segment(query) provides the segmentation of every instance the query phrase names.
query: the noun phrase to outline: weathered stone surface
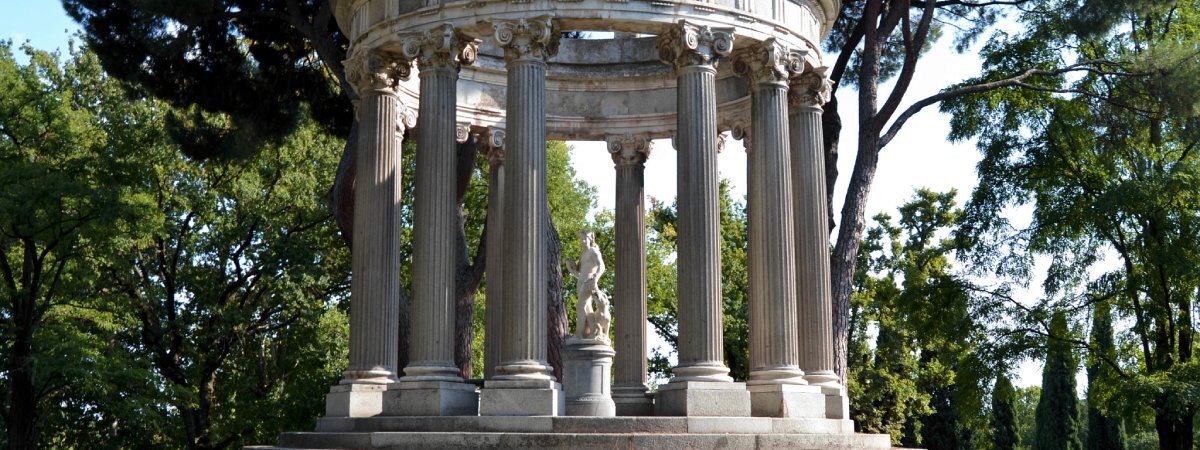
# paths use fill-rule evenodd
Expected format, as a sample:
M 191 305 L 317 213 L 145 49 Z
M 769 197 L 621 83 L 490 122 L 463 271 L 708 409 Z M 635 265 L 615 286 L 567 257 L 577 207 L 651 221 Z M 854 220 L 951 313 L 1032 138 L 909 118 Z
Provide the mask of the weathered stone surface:
M 610 393 L 612 363 L 614 352 L 611 346 L 599 341 L 570 338 L 563 350 L 564 370 L 564 388 L 566 396 L 566 416 L 577 416 L 611 417 L 616 415 L 616 409 Z
M 780 384 L 763 384 L 749 386 L 752 406 L 752 414 L 757 417 L 814 418 L 824 418 L 826 413 L 826 396 L 822 393 L 820 388 L 815 386 Z
M 751 415 L 750 395 L 744 383 L 722 382 L 673 382 L 661 387 L 655 397 L 655 413 L 660 416 L 701 416 L 746 417 Z
M 566 398 L 559 383 L 549 380 L 487 380 L 481 393 L 480 414 L 484 416 L 554 416 L 563 414 L 565 410 L 565 402 Z
M 458 416 L 465 415 L 474 416 L 478 414 L 479 397 L 473 384 L 433 381 L 404 381 L 394 384 L 384 394 L 384 415 L 391 416 Z
M 373 433 L 287 433 L 281 436 L 278 447 L 252 447 L 258 449 L 313 448 L 377 448 L 400 449 L 453 448 L 594 449 L 632 448 L 679 449 L 890 449 L 890 438 L 886 435 L 826 434 L 738 434 L 716 433 L 646 434 L 613 433 L 609 434 L 569 433 L 477 433 L 443 432 L 406 433 L 398 432 L 377 432 Z
M 368 417 L 380 414 L 383 410 L 383 394 L 389 385 L 375 384 L 340 384 L 332 387 L 330 391 L 326 396 L 326 417 Z

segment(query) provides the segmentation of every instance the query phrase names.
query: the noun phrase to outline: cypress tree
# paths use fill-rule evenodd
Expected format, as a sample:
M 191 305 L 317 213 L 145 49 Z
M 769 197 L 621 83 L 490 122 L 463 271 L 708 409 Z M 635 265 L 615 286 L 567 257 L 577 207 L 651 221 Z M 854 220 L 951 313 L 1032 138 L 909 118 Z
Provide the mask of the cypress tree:
M 992 424 L 994 449 L 999 450 L 1012 450 L 1016 448 L 1018 443 L 1018 435 L 1014 408 L 1015 390 L 1009 378 L 1001 373 L 997 378 L 992 395 Z
M 1082 443 L 1079 438 L 1080 429 L 1078 400 L 1076 396 L 1076 388 L 1075 377 L 1077 366 L 1070 344 L 1066 341 L 1070 334 L 1064 313 L 1060 311 L 1054 313 L 1050 325 L 1045 364 L 1043 372 L 1042 393 L 1036 409 L 1036 429 L 1033 450 L 1082 450 Z
M 1113 382 L 1113 368 L 1108 365 L 1108 361 L 1115 361 L 1115 349 L 1110 306 L 1105 301 L 1095 304 L 1093 311 L 1091 341 L 1092 352 L 1087 369 L 1088 383 L 1088 422 L 1086 448 L 1090 450 L 1124 450 L 1126 447 L 1123 427 L 1119 420 L 1114 420 L 1102 413 L 1096 406 L 1096 394 L 1103 383 Z

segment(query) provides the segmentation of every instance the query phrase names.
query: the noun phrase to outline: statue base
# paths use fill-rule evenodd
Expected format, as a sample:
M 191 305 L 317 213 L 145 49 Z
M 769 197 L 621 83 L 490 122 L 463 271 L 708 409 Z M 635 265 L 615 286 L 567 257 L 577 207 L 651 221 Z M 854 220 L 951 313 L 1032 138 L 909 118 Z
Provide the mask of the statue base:
M 563 373 L 564 389 L 566 393 L 566 415 L 573 416 L 612 417 L 616 416 L 616 407 L 611 395 L 611 367 L 615 351 L 608 342 L 595 339 L 581 339 L 577 337 L 572 337 L 567 340 L 562 352 L 564 364 Z

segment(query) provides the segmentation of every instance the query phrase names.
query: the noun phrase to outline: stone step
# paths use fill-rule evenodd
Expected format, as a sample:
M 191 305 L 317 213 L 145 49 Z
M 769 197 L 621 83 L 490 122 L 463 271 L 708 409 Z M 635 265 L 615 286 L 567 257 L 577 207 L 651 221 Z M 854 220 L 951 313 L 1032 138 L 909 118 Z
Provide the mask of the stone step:
M 257 449 L 368 449 L 489 448 L 557 449 L 632 449 L 645 448 L 658 450 L 727 448 L 732 449 L 891 449 L 890 438 L 886 435 L 848 434 L 794 434 L 772 433 L 762 434 L 678 433 L 513 433 L 491 432 L 300 432 L 281 434 L 278 447 L 251 447 Z
M 484 433 L 507 432 L 534 433 L 647 433 L 670 434 L 703 433 L 748 434 L 849 434 L 854 433 L 853 422 L 849 420 L 801 418 L 727 417 L 595 417 L 547 416 L 520 417 L 508 416 L 470 416 L 412 417 L 378 416 L 366 418 L 322 418 L 318 424 L 317 431 L 326 432 L 475 432 Z

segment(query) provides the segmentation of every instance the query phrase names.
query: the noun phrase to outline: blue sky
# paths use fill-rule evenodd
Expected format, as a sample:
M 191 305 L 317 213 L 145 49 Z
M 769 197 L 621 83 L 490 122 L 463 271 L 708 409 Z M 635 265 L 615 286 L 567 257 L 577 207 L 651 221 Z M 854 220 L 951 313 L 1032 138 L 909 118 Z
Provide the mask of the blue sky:
M 58 0 L 0 0 L 0 11 L 5 11 L 0 16 L 0 39 L 10 40 L 19 45 L 27 41 L 35 48 L 46 50 L 62 49 L 64 54 L 70 38 L 79 31 L 79 26 L 67 16 Z

